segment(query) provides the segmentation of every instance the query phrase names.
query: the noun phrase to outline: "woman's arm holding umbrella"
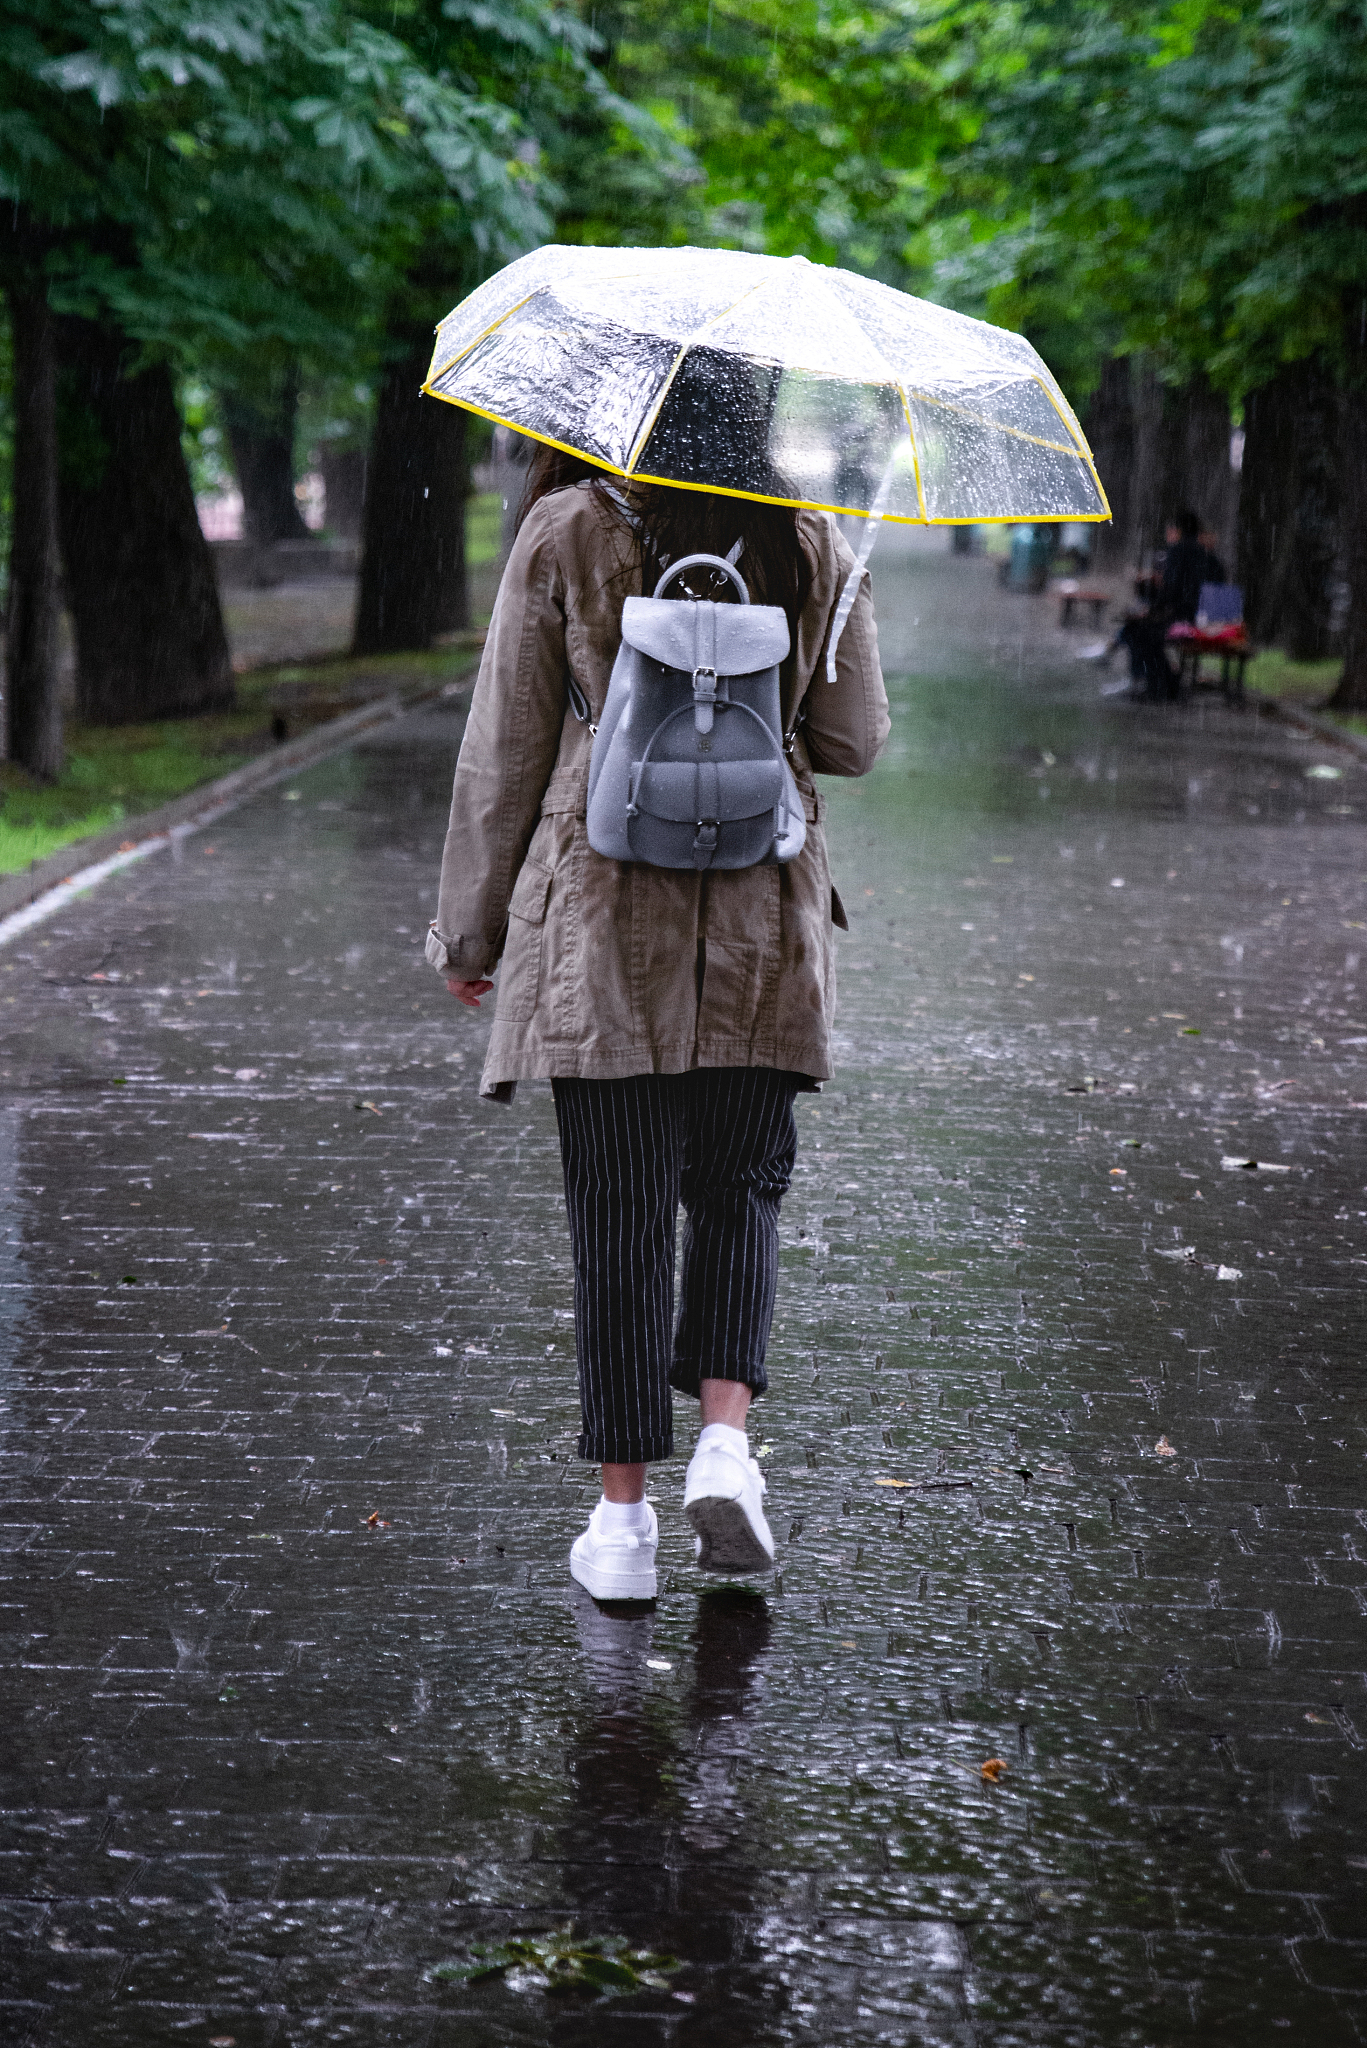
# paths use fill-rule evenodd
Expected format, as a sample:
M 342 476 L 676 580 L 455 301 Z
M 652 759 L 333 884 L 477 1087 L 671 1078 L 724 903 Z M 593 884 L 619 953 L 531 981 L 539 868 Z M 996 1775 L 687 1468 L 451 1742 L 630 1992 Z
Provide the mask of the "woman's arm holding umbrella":
M 504 947 L 509 899 L 539 817 L 541 802 L 557 756 L 565 712 L 564 586 L 550 510 L 543 504 L 533 509 L 516 541 L 499 590 L 458 761 L 442 866 L 437 918 L 428 937 L 427 958 L 446 976 L 452 995 L 475 1008 Z

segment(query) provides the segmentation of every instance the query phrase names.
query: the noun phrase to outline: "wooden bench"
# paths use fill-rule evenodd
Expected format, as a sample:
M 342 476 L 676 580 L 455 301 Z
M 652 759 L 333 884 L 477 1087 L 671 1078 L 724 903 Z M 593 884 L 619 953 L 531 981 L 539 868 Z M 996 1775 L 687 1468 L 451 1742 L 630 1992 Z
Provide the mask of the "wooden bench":
M 1060 627 L 1066 629 L 1072 625 L 1075 607 L 1083 605 L 1091 606 L 1093 624 L 1099 626 L 1111 601 L 1110 593 L 1099 589 L 1086 587 L 1071 579 L 1059 581 L 1056 587 L 1060 600 Z
M 1196 631 L 1168 638 L 1167 646 L 1178 654 L 1178 690 L 1190 691 L 1203 687 L 1217 687 L 1203 682 L 1200 666 L 1204 657 L 1213 656 L 1219 659 L 1221 666 L 1219 687 L 1226 698 L 1236 702 L 1243 702 L 1245 673 L 1248 661 L 1256 650 L 1243 632 L 1236 634 Z

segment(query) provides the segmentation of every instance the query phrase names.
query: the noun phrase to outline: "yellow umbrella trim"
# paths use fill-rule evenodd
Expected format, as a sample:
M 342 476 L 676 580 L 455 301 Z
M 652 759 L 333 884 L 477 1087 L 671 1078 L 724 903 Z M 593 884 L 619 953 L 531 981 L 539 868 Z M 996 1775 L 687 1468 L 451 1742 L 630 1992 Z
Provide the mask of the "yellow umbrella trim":
M 632 472 L 552 436 L 529 429 L 510 418 L 463 399 L 457 399 L 432 388 L 430 381 L 422 387 L 423 394 L 456 406 L 528 438 L 557 449 L 625 481 L 635 481 L 786 507 L 826 511 L 837 516 L 868 518 L 870 508 L 760 494 L 717 485 L 692 483 L 640 471 Z M 1113 516 L 1094 470 L 1088 464 L 1106 509 L 1097 513 L 1040 513 L 1018 512 L 1007 515 L 971 515 L 935 518 L 925 512 L 919 467 L 913 442 L 913 456 L 921 518 L 892 513 L 882 515 L 889 524 L 913 526 L 951 526 L 1106 523 Z

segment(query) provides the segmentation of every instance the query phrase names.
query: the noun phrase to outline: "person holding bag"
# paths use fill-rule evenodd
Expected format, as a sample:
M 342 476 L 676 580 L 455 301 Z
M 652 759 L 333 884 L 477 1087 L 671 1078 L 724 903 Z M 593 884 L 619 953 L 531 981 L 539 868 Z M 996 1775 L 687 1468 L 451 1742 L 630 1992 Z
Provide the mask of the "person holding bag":
M 506 1102 L 520 1079 L 552 1081 L 563 1161 L 575 1281 L 575 1322 L 582 1414 L 579 1456 L 602 1467 L 602 1497 L 571 1552 L 571 1573 L 598 1600 L 653 1599 L 658 1525 L 645 1496 L 646 1467 L 673 1452 L 672 1389 L 699 1399 L 702 1429 L 685 1478 L 684 1505 L 703 1571 L 769 1571 L 775 1550 L 745 1429 L 750 1402 L 762 1394 L 777 1275 L 778 1213 L 796 1158 L 795 1094 L 828 1078 L 835 993 L 834 928 L 846 921 L 830 876 L 814 773 L 860 776 L 871 767 L 890 730 L 869 587 L 831 514 L 659 483 L 617 486 L 587 464 L 543 446 L 531 466 L 515 542 L 502 580 L 461 747 L 428 957 L 459 1001 L 474 1008 L 499 979 L 481 1093 Z M 674 1242 L 679 1203 L 685 1214 L 678 1320 L 674 1316 Z M 836 620 L 848 584 L 853 608 Z

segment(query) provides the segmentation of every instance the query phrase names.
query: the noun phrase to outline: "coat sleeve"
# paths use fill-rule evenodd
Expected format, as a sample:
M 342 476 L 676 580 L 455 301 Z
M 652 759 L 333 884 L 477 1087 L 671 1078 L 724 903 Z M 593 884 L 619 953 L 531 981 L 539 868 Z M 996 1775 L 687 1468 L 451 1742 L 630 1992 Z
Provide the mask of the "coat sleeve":
M 851 777 L 862 776 L 871 768 L 891 732 L 890 715 L 881 669 L 869 574 L 863 570 L 854 603 L 837 646 L 835 682 L 827 680 L 829 641 L 835 606 L 856 558 L 843 537 L 836 531 L 836 590 L 812 679 L 802 703 L 804 745 L 814 772 Z
M 428 934 L 426 955 L 437 971 L 471 981 L 487 976 L 498 962 L 505 942 L 509 899 L 539 817 L 541 803 L 555 763 L 566 709 L 565 588 L 551 509 L 545 500 L 530 513 L 512 549 L 497 597 L 458 760 L 442 864 L 437 916 Z

